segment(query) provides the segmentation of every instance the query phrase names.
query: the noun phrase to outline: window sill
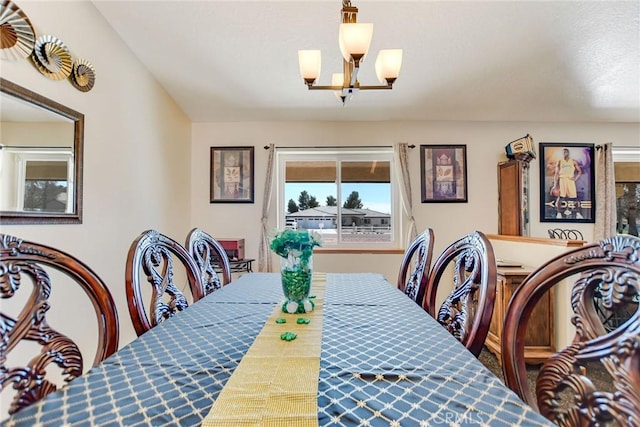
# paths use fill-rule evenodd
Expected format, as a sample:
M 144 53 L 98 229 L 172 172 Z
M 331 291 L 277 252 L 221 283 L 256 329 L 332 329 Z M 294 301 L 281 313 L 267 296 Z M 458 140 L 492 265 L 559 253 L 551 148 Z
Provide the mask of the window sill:
M 313 252 L 316 254 L 404 254 L 404 249 L 400 249 L 386 248 L 382 249 L 370 248 L 315 248 Z

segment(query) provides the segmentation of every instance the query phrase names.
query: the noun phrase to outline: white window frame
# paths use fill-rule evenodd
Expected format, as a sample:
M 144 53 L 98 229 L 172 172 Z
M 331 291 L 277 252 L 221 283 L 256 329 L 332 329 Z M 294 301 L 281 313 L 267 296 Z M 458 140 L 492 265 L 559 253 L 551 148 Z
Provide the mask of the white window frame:
M 64 161 L 67 165 L 67 200 L 65 209 L 65 213 L 72 213 L 75 192 L 74 171 L 74 155 L 72 150 L 68 148 L 20 148 L 4 147 L 3 150 L 7 150 L 7 155 L 12 155 L 15 169 L 17 187 L 15 204 L 18 211 L 24 211 L 24 198 L 25 192 L 27 163 L 35 161 Z
M 391 239 L 387 242 L 341 242 L 336 245 L 323 245 L 323 247 L 338 249 L 397 249 L 402 247 L 401 239 L 402 231 L 402 213 L 400 202 L 399 189 L 396 176 L 394 156 L 392 147 L 354 147 L 322 148 L 318 147 L 310 148 L 279 148 L 276 152 L 276 174 L 275 178 L 277 189 L 276 195 L 277 215 L 277 229 L 285 229 L 286 200 L 285 193 L 285 166 L 287 161 L 336 161 L 337 167 L 337 183 L 336 183 L 338 206 L 342 206 L 347 195 L 340 194 L 340 172 L 339 163 L 346 161 L 388 161 L 390 166 L 390 182 L 391 202 L 390 211 Z
M 618 146 L 612 145 L 612 154 L 614 165 L 616 162 L 635 163 L 639 163 L 640 168 L 640 147 L 636 146 Z
M 640 162 L 640 147 L 630 146 L 617 146 L 613 145 L 612 148 L 612 154 L 614 163 L 617 162 Z

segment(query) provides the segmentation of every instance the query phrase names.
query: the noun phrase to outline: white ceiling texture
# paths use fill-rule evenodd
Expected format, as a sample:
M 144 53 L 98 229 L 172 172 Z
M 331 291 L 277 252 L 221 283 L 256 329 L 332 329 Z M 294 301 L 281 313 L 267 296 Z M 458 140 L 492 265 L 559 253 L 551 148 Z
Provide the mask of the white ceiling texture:
M 344 108 L 331 91 L 308 91 L 299 74 L 296 52 L 300 49 L 321 49 L 322 69 L 319 83 L 329 85 L 332 72 L 340 72 L 342 66 L 338 43 L 341 0 L 255 1 L 118 1 L 92 0 L 96 7 L 193 122 L 299 120 L 418 120 L 640 122 L 640 1 L 399 1 L 353 0 L 352 5 L 359 8 L 358 21 L 375 23 L 370 53 L 360 69 L 359 80 L 362 85 L 378 84 L 373 67 L 378 49 L 401 48 L 405 51 L 402 69 L 392 91 L 361 91 Z

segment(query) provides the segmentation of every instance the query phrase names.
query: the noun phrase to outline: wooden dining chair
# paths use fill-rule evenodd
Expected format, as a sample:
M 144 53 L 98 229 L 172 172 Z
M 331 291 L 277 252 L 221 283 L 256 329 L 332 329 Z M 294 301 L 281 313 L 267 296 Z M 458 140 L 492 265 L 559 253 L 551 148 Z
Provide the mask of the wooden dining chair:
M 97 364 L 118 350 L 119 326 L 116 306 L 108 288 L 92 269 L 76 258 L 60 250 L 41 244 L 26 241 L 8 234 L 0 234 L 0 296 L 3 300 L 0 316 L 0 390 L 4 391 L 11 385 L 16 392 L 8 408 L 8 413 L 12 414 L 42 398 L 57 389 L 55 378 L 60 378 L 60 372 L 65 383 L 82 375 L 84 367 L 81 350 L 75 342 L 48 322 L 47 315 L 52 306 L 51 296 L 68 293 L 68 279 L 77 284 L 87 296 L 95 311 L 97 323 L 97 348 L 92 365 Z M 22 357 L 29 358 L 21 367 L 12 365 Z M 30 350 L 34 344 L 39 345 L 38 351 L 34 356 Z M 51 278 L 54 273 L 60 285 L 53 285 Z M 69 310 L 68 319 L 73 319 L 74 310 Z M 29 285 L 33 287 L 30 291 L 19 289 Z M 52 365 L 56 365 L 51 373 L 46 370 Z M 16 295 L 28 296 L 28 298 L 17 297 L 9 302 Z M 71 308 L 78 301 L 70 301 Z M 78 317 L 77 322 L 87 322 Z M 18 313 L 14 318 L 13 312 Z
M 139 336 L 179 311 L 186 309 L 189 303 L 187 298 L 174 279 L 174 257 L 181 263 L 184 268 L 191 296 L 193 302 L 200 300 L 204 295 L 204 287 L 197 264 L 182 245 L 169 237 L 154 230 L 147 230 L 139 235 L 132 243 L 127 255 L 125 275 L 125 285 L 129 312 L 135 331 Z M 150 305 L 145 309 L 144 298 L 142 271 L 151 287 Z
M 489 240 L 482 232 L 474 231 L 451 244 L 438 255 L 429 274 L 423 306 L 426 311 L 437 320 L 472 353 L 477 357 L 481 351 L 488 332 L 494 306 L 496 291 L 496 263 L 493 249 Z M 437 293 L 443 282 L 445 272 L 450 271 L 448 267 L 453 261 L 453 281 L 446 281 L 453 284 L 452 290 L 437 310 L 436 303 Z
M 196 262 L 199 268 L 201 279 L 204 284 L 204 295 L 207 295 L 227 284 L 231 281 L 231 270 L 228 257 L 224 249 L 220 243 L 209 234 L 198 228 L 194 228 L 189 233 L 186 240 L 186 248 Z M 217 270 L 220 270 L 221 280 Z
M 397 287 L 412 299 L 421 305 L 425 294 L 428 274 L 431 264 L 434 241 L 434 233 L 431 228 L 427 228 L 414 239 L 407 248 L 404 254 L 399 273 L 397 283 Z
M 620 235 L 566 252 L 550 260 L 530 274 L 514 293 L 505 317 L 502 347 L 502 365 L 507 385 L 529 404 L 556 424 L 567 426 L 595 426 L 599 425 L 640 426 L 640 315 L 638 309 L 638 297 L 640 293 L 640 239 L 633 236 Z M 535 397 L 527 381 L 523 342 L 530 315 L 539 299 L 553 287 L 569 277 L 573 282 L 570 302 L 566 300 L 566 307 L 573 309 L 572 322 L 575 326 L 575 333 L 571 344 L 548 359 L 537 373 Z M 629 316 L 614 329 L 609 331 L 604 326 L 596 308 L 596 292 L 602 295 L 602 301 L 610 311 L 629 311 Z

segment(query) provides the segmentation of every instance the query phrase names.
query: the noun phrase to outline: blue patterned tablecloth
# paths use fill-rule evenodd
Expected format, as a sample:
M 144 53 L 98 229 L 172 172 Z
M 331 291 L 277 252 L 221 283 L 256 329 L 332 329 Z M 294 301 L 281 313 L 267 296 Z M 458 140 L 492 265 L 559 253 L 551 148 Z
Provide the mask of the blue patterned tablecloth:
M 420 307 L 377 274 L 331 274 L 327 275 L 327 289 L 325 297 L 318 407 L 319 426 L 450 426 L 540 426 L 552 425 L 520 400 Z M 279 273 L 247 273 L 137 339 L 63 389 L 28 407 L 2 423 L 7 426 L 196 426 L 200 424 L 228 379 L 262 328 L 267 317 L 282 298 Z

